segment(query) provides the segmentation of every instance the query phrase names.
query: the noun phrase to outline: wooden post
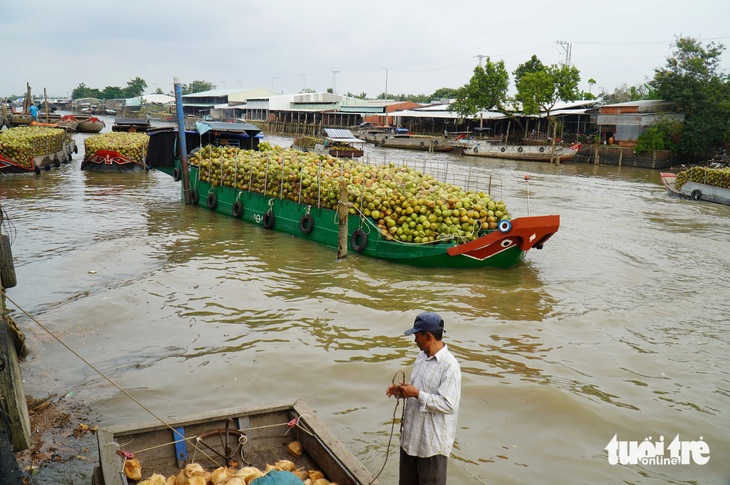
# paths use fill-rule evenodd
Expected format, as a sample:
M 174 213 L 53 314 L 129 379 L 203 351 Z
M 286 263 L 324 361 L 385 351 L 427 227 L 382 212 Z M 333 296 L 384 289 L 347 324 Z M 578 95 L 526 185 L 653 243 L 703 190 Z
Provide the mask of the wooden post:
M 622 148 L 619 148 L 620 151 L 619 156 L 618 166 L 620 167 L 622 166 L 623 150 Z
M 18 452 L 29 448 L 30 444 L 31 429 L 24 388 L 15 343 L 10 335 L 5 312 L 5 297 L 3 293 L 0 297 L 0 404 L 10 427 L 9 431 L 12 436 L 13 451 Z
M 600 158 L 599 153 L 599 147 L 596 147 L 595 152 L 594 164 L 597 165 L 599 165 Z
M 186 138 L 186 133 L 184 123 L 184 115 L 183 111 L 181 85 L 177 77 L 173 78 L 175 93 L 178 130 L 178 141 L 180 153 L 179 152 L 181 163 L 182 183 L 185 205 L 192 205 L 192 200 L 190 192 L 190 184 L 187 161 Z
M 46 123 L 49 123 L 49 110 L 47 98 L 46 88 L 44 86 L 44 99 L 46 115 Z
M 340 193 L 337 214 L 339 227 L 338 236 L 338 248 L 337 259 L 340 260 L 347 257 L 348 235 L 348 205 L 347 183 L 344 178 L 340 178 Z

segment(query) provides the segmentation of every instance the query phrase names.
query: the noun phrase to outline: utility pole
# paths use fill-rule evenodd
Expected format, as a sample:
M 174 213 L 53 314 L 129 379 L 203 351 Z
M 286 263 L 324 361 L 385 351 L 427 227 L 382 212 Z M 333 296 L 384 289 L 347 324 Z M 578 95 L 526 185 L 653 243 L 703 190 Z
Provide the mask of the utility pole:
M 386 68 L 385 71 L 386 74 L 385 79 L 385 86 L 384 99 L 387 99 L 388 87 L 388 80 L 389 68 Z
M 341 71 L 336 70 L 331 71 L 333 74 L 333 94 L 335 94 L 337 93 L 336 88 L 336 74 Z
M 484 58 L 488 58 L 490 56 L 484 55 L 478 55 L 476 56 L 479 60 L 479 67 L 482 67 L 482 61 Z
M 565 41 L 557 41 L 557 45 L 558 43 L 565 51 L 566 60 L 564 64 L 568 66 L 569 67 L 571 66 L 572 58 L 572 43 Z
M 303 78 L 304 82 L 304 90 L 308 89 L 307 88 L 306 79 L 306 74 L 301 74 L 299 75 Z

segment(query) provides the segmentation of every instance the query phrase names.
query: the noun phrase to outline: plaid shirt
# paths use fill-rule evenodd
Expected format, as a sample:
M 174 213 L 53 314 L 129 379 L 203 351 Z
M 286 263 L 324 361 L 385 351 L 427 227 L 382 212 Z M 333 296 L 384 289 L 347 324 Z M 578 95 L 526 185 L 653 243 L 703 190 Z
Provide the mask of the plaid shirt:
M 461 390 L 461 371 L 457 360 L 445 346 L 430 359 L 425 352 L 420 352 L 414 365 L 410 383 L 419 389 L 419 397 L 406 399 L 405 412 L 401 429 L 401 446 L 408 455 L 424 458 L 439 455 L 449 456 L 455 439 Z

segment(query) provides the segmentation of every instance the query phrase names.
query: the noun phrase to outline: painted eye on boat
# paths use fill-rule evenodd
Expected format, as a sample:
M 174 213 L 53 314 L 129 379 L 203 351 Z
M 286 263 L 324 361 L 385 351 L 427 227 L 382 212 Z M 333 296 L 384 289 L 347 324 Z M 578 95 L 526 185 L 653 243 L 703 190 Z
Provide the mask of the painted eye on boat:
M 513 243 L 514 242 L 510 239 L 505 239 L 501 241 L 500 245 L 504 248 L 506 248 L 512 245 Z

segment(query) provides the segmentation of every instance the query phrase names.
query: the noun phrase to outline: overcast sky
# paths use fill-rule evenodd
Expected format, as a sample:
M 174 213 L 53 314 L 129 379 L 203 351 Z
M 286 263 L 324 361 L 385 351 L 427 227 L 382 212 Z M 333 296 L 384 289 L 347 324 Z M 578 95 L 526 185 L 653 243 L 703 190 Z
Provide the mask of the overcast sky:
M 504 61 L 510 74 L 534 54 L 546 65 L 564 62 L 569 49 L 571 62 L 581 71 L 581 89 L 589 91 L 588 78 L 597 81 L 591 92 L 641 84 L 652 77 L 655 68 L 664 66 L 677 35 L 692 37 L 702 41 L 730 44 L 730 0 L 622 0 L 598 1 L 386 0 L 271 0 L 265 1 L 223 0 L 192 1 L 188 0 L 0 0 L 0 27 L 4 63 L 0 76 L 0 96 L 24 94 L 27 81 L 36 95 L 67 96 L 81 83 L 102 90 L 108 86 L 126 87 L 127 82 L 139 76 L 148 83 L 147 95 L 159 88 L 170 94 L 175 75 L 183 84 L 202 79 L 222 88 L 266 88 L 281 93 L 295 93 L 307 88 L 322 92 L 333 87 L 337 93 L 367 94 L 371 99 L 383 92 L 391 94 L 430 94 L 440 87 L 457 88 L 467 83 L 481 55 Z M 727 52 L 720 67 L 730 74 Z

